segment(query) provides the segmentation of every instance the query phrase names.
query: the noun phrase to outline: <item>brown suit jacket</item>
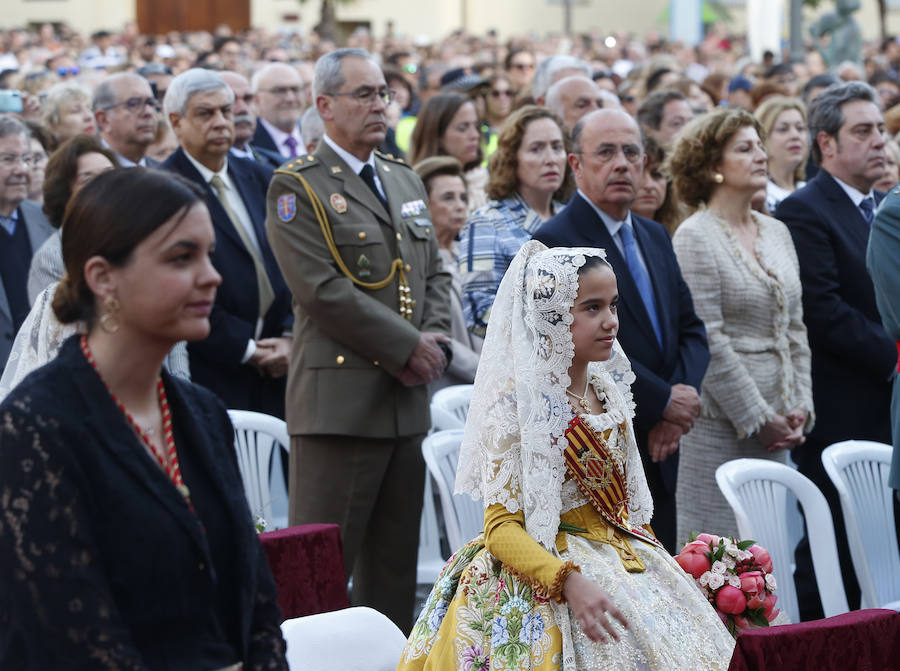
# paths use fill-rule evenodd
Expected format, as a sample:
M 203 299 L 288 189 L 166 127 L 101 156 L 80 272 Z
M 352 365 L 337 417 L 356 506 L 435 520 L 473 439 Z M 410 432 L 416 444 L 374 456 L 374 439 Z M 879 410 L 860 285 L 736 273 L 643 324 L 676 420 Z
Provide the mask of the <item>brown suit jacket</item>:
M 450 334 L 449 275 L 443 269 L 430 219 L 425 188 L 412 170 L 400 161 L 376 154 L 376 171 L 388 197 L 389 214 L 367 186 L 324 141 L 314 156 L 295 159 L 281 168 L 305 179 L 322 202 L 338 253 L 351 273 L 364 282 L 376 282 L 388 276 L 395 257 L 402 258 L 415 307 L 410 321 L 399 314 L 398 278 L 376 291 L 357 286 L 341 271 L 332 256 L 303 185 L 293 174 L 276 173 L 268 191 L 266 229 L 276 258 L 294 297 L 294 341 L 288 379 L 286 416 L 291 435 L 329 434 L 388 438 L 426 433 L 430 425 L 427 386 L 404 387 L 393 375 L 404 367 L 423 330 Z

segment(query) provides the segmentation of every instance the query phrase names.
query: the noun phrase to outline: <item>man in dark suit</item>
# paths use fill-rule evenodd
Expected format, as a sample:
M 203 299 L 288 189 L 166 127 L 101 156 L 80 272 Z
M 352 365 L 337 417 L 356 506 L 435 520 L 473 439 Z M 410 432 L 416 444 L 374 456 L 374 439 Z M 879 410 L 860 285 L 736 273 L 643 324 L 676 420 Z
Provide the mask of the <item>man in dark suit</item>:
M 412 623 L 416 578 L 416 562 L 424 476 L 421 442 L 430 425 L 428 384 L 442 375 L 447 363 L 441 345 L 447 345 L 450 328 L 449 276 L 442 268 L 423 184 L 408 166 L 373 151 L 386 135 L 385 110 L 390 96 L 381 70 L 368 51 L 341 48 L 320 58 L 315 71 L 316 105 L 327 130 L 315 154 L 288 163 L 276 173 L 268 193 L 267 229 L 295 299 L 295 339 L 288 385 L 288 428 L 291 435 L 290 523 L 331 522 L 340 524 L 346 569 L 353 574 L 353 603 L 373 606 L 407 632 Z
M 194 68 L 175 78 L 168 89 L 164 104 L 165 113 L 181 147 L 161 166 L 203 186 L 216 235 L 213 263 L 223 277 L 210 318 L 211 334 L 203 341 L 190 343 L 188 349 L 192 380 L 215 391 L 230 408 L 253 410 L 284 417 L 285 378 L 291 343 L 290 332 L 292 321 L 289 291 L 278 268 L 265 233 L 265 196 L 271 172 L 254 162 L 228 156 L 234 131 L 233 116 L 234 93 L 217 73 Z
M 285 158 L 278 152 L 254 146 L 251 141 L 258 126 L 258 121 L 253 102 L 254 97 L 250 90 L 250 85 L 245 77 L 236 72 L 224 71 L 219 74 L 232 90 L 235 96 L 233 112 L 235 131 L 230 154 L 239 158 L 243 158 L 255 161 L 273 170 L 285 162 Z
M 689 431 L 700 410 L 699 389 L 710 358 L 703 322 L 695 314 L 689 289 L 684 282 L 667 232 L 661 225 L 629 212 L 642 176 L 645 159 L 640 131 L 632 117 L 619 110 L 603 109 L 580 118 L 573 131 L 573 152 L 568 156 L 579 190 L 562 212 L 541 226 L 533 238 L 550 246 L 591 246 L 604 248 L 616 274 L 620 300 L 620 341 L 637 375 L 633 390 L 636 404 L 635 433 L 654 503 L 653 530 L 670 552 L 676 552 L 676 540 L 675 489 L 677 474 L 677 449 L 681 436 Z
M 818 96 L 810 108 L 809 123 L 813 154 L 821 169 L 811 181 L 780 203 L 774 214 L 791 230 L 799 260 L 804 314 L 812 356 L 812 378 L 816 423 L 806 442 L 791 453 L 801 472 L 814 481 L 828 499 L 833 516 L 846 592 L 851 608 L 858 607 L 860 594 L 852 567 L 838 496 L 821 463 L 821 450 L 833 443 L 851 438 L 891 443 L 890 413 L 891 383 L 897 364 L 897 348 L 883 328 L 871 279 L 866 270 L 866 248 L 875 209 L 884 195 L 872 189 L 885 170 L 884 123 L 875 90 L 861 82 L 834 85 Z M 797 587 L 802 619 L 821 617 L 808 546 L 805 540 L 797 550 Z
M 38 204 L 26 200 L 31 180 L 31 152 L 29 143 L 30 133 L 26 126 L 13 117 L 0 117 L 0 371 L 6 363 L 17 332 L 30 310 L 27 292 L 27 279 L 32 256 L 54 230 L 47 222 Z
M 310 83 L 303 81 L 297 69 L 284 63 L 271 63 L 264 66 L 254 74 L 251 80 L 251 90 L 254 95 L 258 114 L 256 130 L 253 136 L 252 143 L 255 147 L 280 154 L 284 161 L 306 154 L 305 146 L 298 123 L 303 112 L 308 103 L 307 99 Z
M 102 80 L 94 93 L 93 108 L 101 141 L 116 154 L 120 167 L 157 167 L 159 163 L 146 156 L 147 149 L 156 136 L 158 103 L 147 80 L 134 73 L 115 73 Z

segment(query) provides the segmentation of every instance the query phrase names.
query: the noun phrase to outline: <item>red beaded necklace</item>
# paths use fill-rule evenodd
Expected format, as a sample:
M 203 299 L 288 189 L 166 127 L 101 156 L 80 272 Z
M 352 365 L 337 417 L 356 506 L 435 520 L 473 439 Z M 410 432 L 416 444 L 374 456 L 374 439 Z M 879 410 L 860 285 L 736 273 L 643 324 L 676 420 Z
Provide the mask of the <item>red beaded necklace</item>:
M 88 344 L 87 335 L 81 335 L 80 344 L 85 357 L 100 377 L 117 406 L 124 415 L 128 423 L 138 436 L 146 448 L 153 454 L 160 466 L 184 498 L 190 509 L 194 510 L 190 497 L 189 489 L 184 483 L 182 477 L 172 429 L 171 414 L 163 382 L 160 377 L 157 382 L 157 390 L 159 405 L 162 415 L 163 431 L 166 448 L 165 452 L 150 441 L 148 434 L 138 426 L 131 415 L 111 390 L 101 374 Z

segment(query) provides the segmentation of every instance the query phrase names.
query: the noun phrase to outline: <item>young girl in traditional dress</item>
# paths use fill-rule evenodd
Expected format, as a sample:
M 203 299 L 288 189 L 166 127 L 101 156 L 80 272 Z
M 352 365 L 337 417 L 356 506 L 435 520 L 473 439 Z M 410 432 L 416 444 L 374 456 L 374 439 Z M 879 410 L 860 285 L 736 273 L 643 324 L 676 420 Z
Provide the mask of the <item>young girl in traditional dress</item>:
M 478 371 L 458 466 L 456 490 L 485 502 L 485 532 L 456 552 L 442 572 L 410 636 L 398 669 L 564 669 L 625 669 L 728 668 L 734 641 L 698 588 L 655 539 L 648 525 L 653 505 L 632 431 L 634 408 L 630 387 L 635 375 L 615 338 L 618 329 L 616 280 L 602 250 L 591 248 L 553 248 L 529 241 L 516 256 L 499 287 Z

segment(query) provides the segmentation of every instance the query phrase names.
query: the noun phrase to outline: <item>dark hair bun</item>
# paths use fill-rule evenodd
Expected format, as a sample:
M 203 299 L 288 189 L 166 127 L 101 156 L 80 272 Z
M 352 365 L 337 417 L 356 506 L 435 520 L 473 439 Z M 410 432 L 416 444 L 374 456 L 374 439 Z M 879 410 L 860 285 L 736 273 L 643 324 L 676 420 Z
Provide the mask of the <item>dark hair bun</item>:
M 66 273 L 57 286 L 53 297 L 52 306 L 54 313 L 59 321 L 64 324 L 68 324 L 85 319 L 84 310 L 84 303 L 79 297 L 77 289 L 74 287 L 69 275 Z

